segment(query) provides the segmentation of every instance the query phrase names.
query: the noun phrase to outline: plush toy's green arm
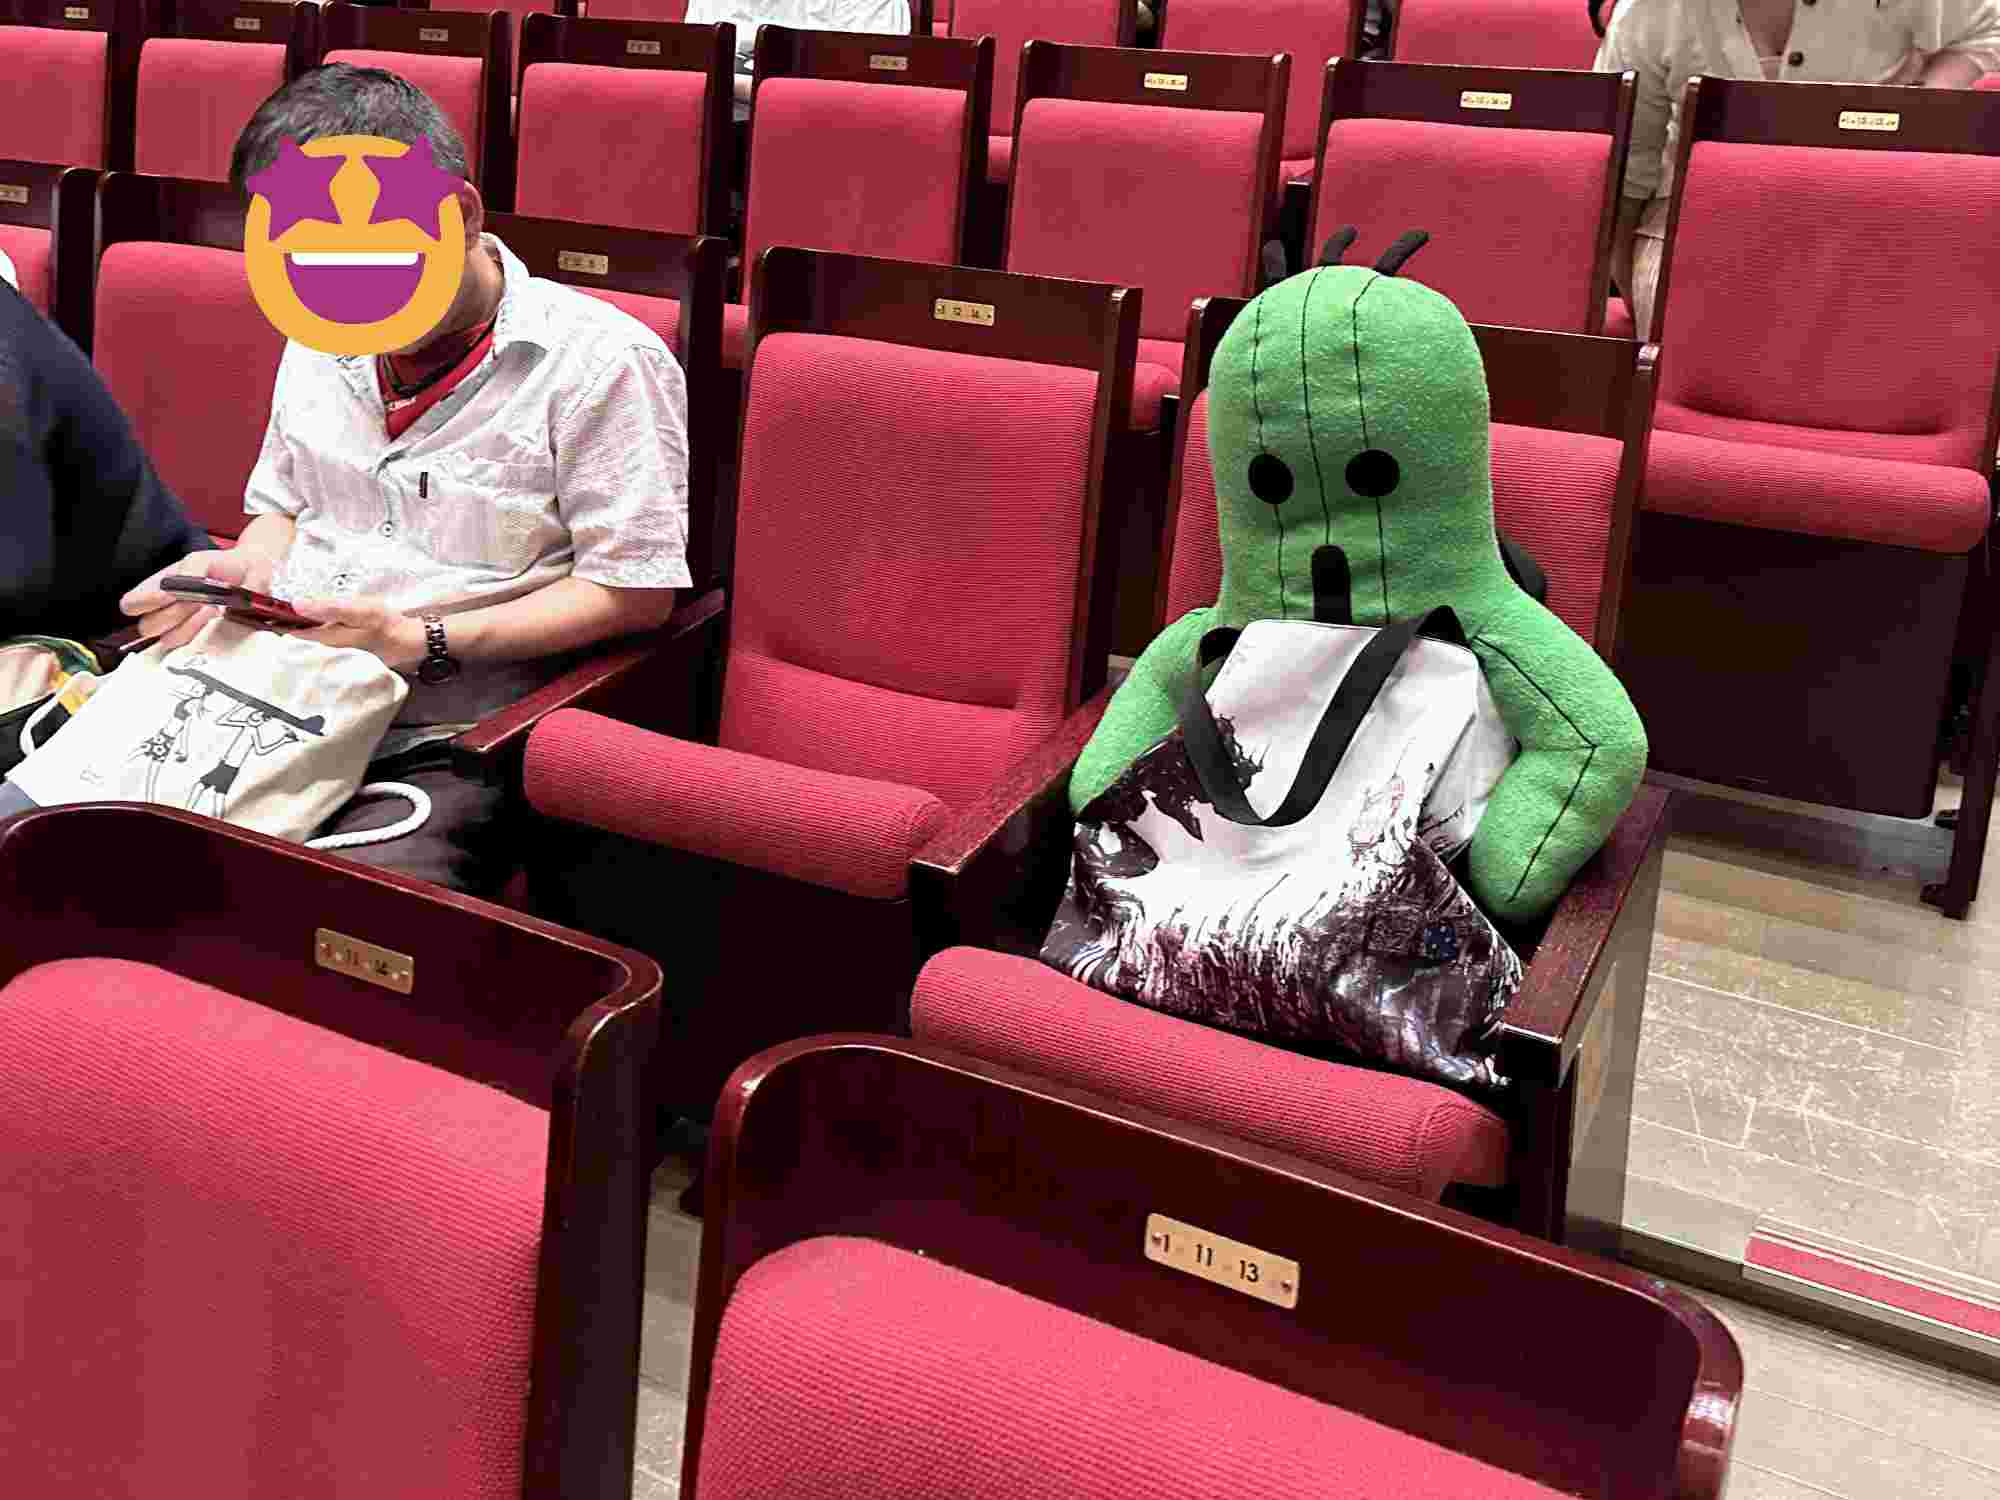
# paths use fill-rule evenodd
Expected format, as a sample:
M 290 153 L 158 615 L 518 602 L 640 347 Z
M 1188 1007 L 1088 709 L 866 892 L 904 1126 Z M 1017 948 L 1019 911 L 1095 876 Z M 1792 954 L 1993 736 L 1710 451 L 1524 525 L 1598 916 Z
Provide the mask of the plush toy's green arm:
M 1601 846 L 1637 791 L 1648 759 L 1645 730 L 1621 684 L 1595 651 L 1527 595 L 1516 593 L 1486 619 L 1470 644 L 1481 659 L 1488 687 L 1522 751 L 1497 785 L 1469 851 L 1469 876 L 1474 895 L 1488 911 L 1514 921 L 1545 912 L 1562 894 L 1577 869 Z
M 1068 789 L 1072 812 L 1078 812 L 1107 787 L 1144 752 L 1177 727 L 1177 697 L 1214 610 L 1199 607 L 1172 624 L 1149 644 L 1115 694 L 1101 722 L 1076 763 Z

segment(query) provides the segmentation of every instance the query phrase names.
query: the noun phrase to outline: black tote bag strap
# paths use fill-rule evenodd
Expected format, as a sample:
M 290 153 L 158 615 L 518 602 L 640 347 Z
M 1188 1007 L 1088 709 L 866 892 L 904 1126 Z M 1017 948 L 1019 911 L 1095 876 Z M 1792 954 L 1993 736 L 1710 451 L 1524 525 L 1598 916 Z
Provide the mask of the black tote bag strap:
M 1191 673 L 1183 691 L 1179 717 L 1187 755 L 1209 801 L 1224 818 L 1241 825 L 1274 828 L 1296 824 L 1317 805 L 1343 759 L 1354 736 L 1393 671 L 1421 634 L 1462 641 L 1462 633 L 1453 610 L 1445 606 L 1379 629 L 1355 657 L 1317 725 L 1293 783 L 1280 805 L 1267 817 L 1252 808 L 1209 705 L 1199 672 Z M 1203 658 L 1210 639 L 1225 633 L 1217 630 L 1203 640 Z

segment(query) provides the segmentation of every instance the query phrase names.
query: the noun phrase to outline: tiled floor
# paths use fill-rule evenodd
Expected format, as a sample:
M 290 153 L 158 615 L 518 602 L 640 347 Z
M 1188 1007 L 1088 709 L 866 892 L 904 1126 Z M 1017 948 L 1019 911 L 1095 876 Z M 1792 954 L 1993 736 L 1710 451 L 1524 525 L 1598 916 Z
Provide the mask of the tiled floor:
M 1916 882 L 1900 869 L 1842 872 L 1698 839 L 1677 838 L 1669 851 L 1641 1044 L 1627 1219 L 1634 1227 L 1735 1258 L 1758 1219 L 1777 1221 L 1891 1258 L 1993 1282 L 1989 1294 L 2000 1299 L 2000 874 L 1966 923 L 1947 921 L 1918 902 Z

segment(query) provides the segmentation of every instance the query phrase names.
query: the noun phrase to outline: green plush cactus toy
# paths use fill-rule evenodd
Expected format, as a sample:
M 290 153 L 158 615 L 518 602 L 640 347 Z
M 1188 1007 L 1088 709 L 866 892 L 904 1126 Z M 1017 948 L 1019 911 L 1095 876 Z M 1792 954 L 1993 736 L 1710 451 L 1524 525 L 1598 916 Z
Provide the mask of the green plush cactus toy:
M 1469 850 L 1468 883 L 1475 898 L 1495 917 L 1520 922 L 1548 910 L 1605 838 L 1636 792 L 1648 757 L 1644 728 L 1616 676 L 1593 649 L 1513 581 L 1502 558 L 1493 511 L 1488 397 L 1481 352 L 1465 320 L 1447 297 L 1395 272 L 1427 236 L 1407 234 L 1372 268 L 1338 265 L 1354 231 L 1332 239 L 1319 266 L 1270 287 L 1239 314 L 1216 352 L 1209 389 L 1208 435 L 1218 501 L 1223 574 L 1219 599 L 1178 619 L 1151 643 L 1117 693 L 1071 776 L 1070 802 L 1080 815 L 1138 756 L 1177 727 L 1176 703 L 1205 632 L 1258 619 L 1313 618 L 1315 551 L 1333 545 L 1346 556 L 1354 623 L 1379 626 L 1447 605 L 1454 610 L 1520 752 L 1497 785 Z

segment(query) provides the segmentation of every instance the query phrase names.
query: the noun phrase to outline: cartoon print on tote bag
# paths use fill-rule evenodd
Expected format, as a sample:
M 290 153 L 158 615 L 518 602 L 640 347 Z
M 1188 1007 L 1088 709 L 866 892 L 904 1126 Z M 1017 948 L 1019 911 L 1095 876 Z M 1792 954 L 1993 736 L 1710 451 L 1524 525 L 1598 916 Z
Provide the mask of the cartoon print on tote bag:
M 247 760 L 272 755 L 303 742 L 305 735 L 322 736 L 326 725 L 323 714 L 302 719 L 205 672 L 209 659 L 196 655 L 184 665 L 166 668 L 168 675 L 185 680 L 174 688 L 174 701 L 168 721 L 144 737 L 131 756 L 151 760 L 146 775 L 146 801 L 176 805 L 216 818 L 226 818 L 230 793 Z M 203 767 L 198 777 L 191 774 L 195 766 Z

